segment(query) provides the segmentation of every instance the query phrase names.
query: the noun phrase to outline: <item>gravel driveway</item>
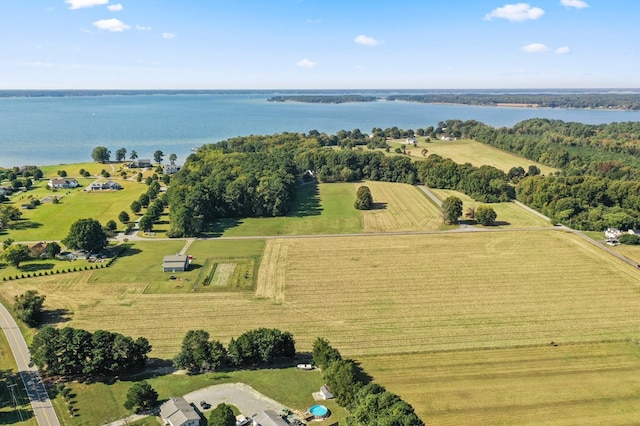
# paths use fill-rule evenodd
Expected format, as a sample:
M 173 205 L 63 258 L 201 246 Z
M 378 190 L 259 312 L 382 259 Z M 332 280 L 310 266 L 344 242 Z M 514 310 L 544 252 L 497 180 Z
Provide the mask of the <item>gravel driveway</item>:
M 278 413 L 286 406 L 278 402 L 265 396 L 246 384 L 237 383 L 225 384 L 215 385 L 192 392 L 183 396 L 187 402 L 192 403 L 201 410 L 200 401 L 204 401 L 210 404 L 213 410 L 219 403 L 233 404 L 247 417 L 251 417 L 262 411 L 271 409 Z

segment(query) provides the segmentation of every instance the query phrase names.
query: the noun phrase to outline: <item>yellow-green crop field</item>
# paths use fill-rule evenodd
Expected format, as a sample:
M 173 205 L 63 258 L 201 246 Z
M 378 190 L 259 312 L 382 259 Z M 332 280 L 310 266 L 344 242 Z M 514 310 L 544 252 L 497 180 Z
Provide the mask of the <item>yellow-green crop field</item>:
M 363 212 L 364 232 L 392 232 L 426 230 L 437 230 L 442 223 L 442 217 L 440 209 L 417 187 L 405 184 L 367 181 L 363 183 L 356 183 L 355 187 L 366 185 L 371 191 L 374 203 L 374 209 Z
M 542 173 L 547 175 L 553 173 L 558 170 L 499 149 L 473 140 L 466 139 L 445 141 L 439 140 L 433 140 L 427 143 L 424 138 L 418 138 L 419 144 L 415 149 L 412 145 L 407 146 L 407 151 L 410 151 L 413 158 L 423 158 L 421 152 L 425 147 L 428 151 L 428 155 L 435 154 L 445 158 L 451 158 L 457 163 L 470 163 L 477 167 L 484 165 L 490 165 L 507 172 L 513 167 L 521 166 L 527 171 L 528 165 L 535 165 L 540 169 Z
M 384 384 L 389 390 L 400 394 L 416 408 L 416 412 L 427 424 L 450 425 L 472 424 L 477 425 L 605 425 L 636 424 L 640 410 L 640 346 L 627 342 L 617 342 L 516 348 L 432 353 L 400 354 L 359 358 L 363 368 L 378 382 Z
M 348 356 L 545 344 L 553 340 L 562 343 L 634 338 L 640 333 L 640 279 L 639 272 L 572 234 L 552 230 L 525 232 L 444 233 L 427 235 L 273 239 L 267 241 L 257 286 L 264 289 L 259 298 L 252 292 L 221 292 L 145 293 L 146 282 L 131 282 L 124 272 L 120 281 L 112 271 L 95 270 L 2 283 L 2 294 L 8 299 L 28 288 L 36 288 L 47 296 L 47 306 L 70 311 L 69 325 L 93 330 L 103 328 L 134 336 L 145 335 L 154 346 L 153 356 L 169 358 L 177 353 L 182 337 L 189 329 L 204 328 L 225 343 L 232 337 L 257 326 L 276 327 L 293 332 L 300 350 L 308 350 L 316 336 L 324 336 Z M 139 260 L 132 256 L 117 260 L 120 269 L 132 268 Z M 110 274 L 110 283 L 101 278 L 102 274 Z

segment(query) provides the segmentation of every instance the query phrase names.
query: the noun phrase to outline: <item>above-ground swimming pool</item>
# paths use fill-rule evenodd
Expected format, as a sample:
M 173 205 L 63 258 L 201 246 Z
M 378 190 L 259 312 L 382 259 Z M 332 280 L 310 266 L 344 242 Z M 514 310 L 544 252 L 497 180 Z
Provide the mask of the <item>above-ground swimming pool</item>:
M 324 418 L 328 416 L 329 411 L 326 406 L 320 405 L 314 405 L 309 408 L 309 412 L 316 418 Z

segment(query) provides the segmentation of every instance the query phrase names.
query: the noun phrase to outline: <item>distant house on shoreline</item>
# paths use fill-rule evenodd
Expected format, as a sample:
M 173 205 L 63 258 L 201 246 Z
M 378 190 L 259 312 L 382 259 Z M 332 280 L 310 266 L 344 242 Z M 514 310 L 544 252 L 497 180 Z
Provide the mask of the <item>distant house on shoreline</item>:
M 86 189 L 88 191 L 94 191 L 115 190 L 119 190 L 123 187 L 119 184 L 110 180 L 103 182 L 99 182 L 97 181 L 90 184 Z
M 181 166 L 180 165 L 172 164 L 168 164 L 164 165 L 164 173 L 167 174 L 174 174 L 178 172 L 181 168 Z
M 127 166 L 130 168 L 148 168 L 152 167 L 152 164 L 150 159 L 139 159 L 135 161 L 134 161 Z
M 79 186 L 79 184 L 76 179 L 53 178 L 48 181 L 47 186 L 52 189 L 62 189 L 75 188 Z

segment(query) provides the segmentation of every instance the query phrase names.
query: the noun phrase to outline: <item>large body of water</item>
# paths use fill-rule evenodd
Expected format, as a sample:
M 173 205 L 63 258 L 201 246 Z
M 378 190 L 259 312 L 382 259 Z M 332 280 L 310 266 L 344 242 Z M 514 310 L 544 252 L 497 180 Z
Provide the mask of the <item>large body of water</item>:
M 134 149 L 141 158 L 152 158 L 154 151 L 161 150 L 166 154 L 176 153 L 180 164 L 194 147 L 236 136 L 290 132 L 307 132 L 314 129 L 322 132 L 333 133 L 342 129 L 351 130 L 357 128 L 366 133 L 375 127 L 385 128 L 396 126 L 403 129 L 425 128 L 447 119 L 477 120 L 493 126 L 511 126 L 522 120 L 539 117 L 594 124 L 627 121 L 640 121 L 640 111 L 618 111 L 504 108 L 454 105 L 442 105 L 401 102 L 386 102 L 335 104 L 311 104 L 266 102 L 272 94 L 260 93 L 214 94 L 161 94 L 42 97 L 0 97 L 0 166 L 61 164 L 91 161 L 91 152 L 95 146 L 106 146 L 114 154 L 117 149 L 124 147 L 129 152 Z

